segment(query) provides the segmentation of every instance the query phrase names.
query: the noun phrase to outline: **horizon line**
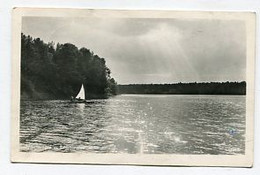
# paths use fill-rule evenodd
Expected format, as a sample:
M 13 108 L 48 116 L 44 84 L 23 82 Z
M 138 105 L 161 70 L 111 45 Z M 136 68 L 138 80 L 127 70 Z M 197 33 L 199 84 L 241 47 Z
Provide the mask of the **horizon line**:
M 207 81 L 195 82 L 197 81 L 191 82 L 183 82 L 167 83 L 132 83 L 124 84 L 126 83 L 120 84 L 116 84 L 119 85 L 162 85 L 177 84 L 191 84 L 198 83 L 196 84 L 203 83 L 241 83 L 245 82 L 246 84 L 246 80 L 241 80 L 243 81 L 213 81 L 211 82 Z

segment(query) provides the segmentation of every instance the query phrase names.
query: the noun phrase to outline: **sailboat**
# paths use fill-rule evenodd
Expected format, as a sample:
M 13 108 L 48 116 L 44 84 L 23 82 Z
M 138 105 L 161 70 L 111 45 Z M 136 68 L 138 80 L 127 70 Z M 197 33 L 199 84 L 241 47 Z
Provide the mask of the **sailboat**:
M 71 102 L 76 103 L 85 103 L 86 102 L 85 97 L 85 91 L 83 83 L 79 92 L 75 98 L 72 97 Z

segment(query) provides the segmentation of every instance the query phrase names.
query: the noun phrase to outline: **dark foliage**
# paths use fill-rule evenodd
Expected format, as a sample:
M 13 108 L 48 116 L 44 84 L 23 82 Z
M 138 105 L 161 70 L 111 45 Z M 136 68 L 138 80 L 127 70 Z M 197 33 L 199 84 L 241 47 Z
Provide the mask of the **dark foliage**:
M 217 82 L 199 83 L 193 82 L 195 83 L 188 83 L 166 84 L 138 84 L 122 85 L 118 85 L 118 93 L 121 94 L 211 94 L 215 94 L 222 95 L 220 94 L 237 95 L 245 95 L 246 93 L 246 82 L 244 81 L 242 82 Z
M 109 76 L 111 72 L 106 65 L 105 59 L 96 55 L 88 49 L 84 48 L 78 49 L 75 45 L 68 43 L 55 45 L 53 42 L 49 43 L 44 43 L 41 39 L 37 38 L 35 39 L 29 36 L 22 34 L 21 39 L 21 95 L 23 99 L 69 99 L 72 95 L 75 96 L 83 83 L 86 91 L 87 98 L 106 98 L 110 95 L 116 95 L 116 81 Z

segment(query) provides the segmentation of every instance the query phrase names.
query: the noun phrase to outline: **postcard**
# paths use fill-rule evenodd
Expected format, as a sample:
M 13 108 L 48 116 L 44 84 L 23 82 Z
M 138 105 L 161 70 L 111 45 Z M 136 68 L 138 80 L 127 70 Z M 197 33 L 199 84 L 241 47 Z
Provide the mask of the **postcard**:
M 38 163 L 120 164 L 136 165 L 193 166 L 218 166 L 249 167 L 253 166 L 254 75 L 255 71 L 255 12 L 240 12 L 137 10 L 58 9 L 46 8 L 13 8 L 12 74 L 12 137 L 11 162 Z

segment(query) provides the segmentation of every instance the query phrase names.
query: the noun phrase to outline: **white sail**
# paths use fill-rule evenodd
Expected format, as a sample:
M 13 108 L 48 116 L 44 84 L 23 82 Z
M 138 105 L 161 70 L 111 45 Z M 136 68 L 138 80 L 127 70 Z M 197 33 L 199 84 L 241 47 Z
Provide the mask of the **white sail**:
M 76 97 L 78 99 L 85 99 L 85 92 L 83 84 L 82 85 L 80 91 Z

